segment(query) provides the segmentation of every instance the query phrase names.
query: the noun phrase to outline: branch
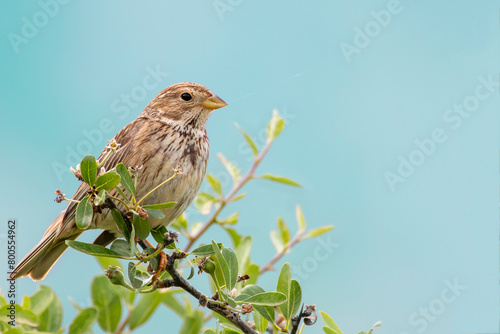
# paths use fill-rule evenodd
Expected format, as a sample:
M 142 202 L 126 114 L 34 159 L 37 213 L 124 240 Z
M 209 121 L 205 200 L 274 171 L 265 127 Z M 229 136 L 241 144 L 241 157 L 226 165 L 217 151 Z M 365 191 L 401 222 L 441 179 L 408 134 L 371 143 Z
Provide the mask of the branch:
M 216 209 L 214 213 L 210 217 L 204 224 L 201 229 L 197 231 L 194 235 L 190 236 L 188 243 L 183 251 L 187 253 L 193 245 L 208 229 L 211 226 L 216 222 L 218 217 L 220 213 L 227 204 L 231 202 L 231 201 L 239 190 L 250 180 L 255 177 L 254 173 L 257 168 L 269 150 L 272 142 L 267 142 L 260 154 L 255 158 L 253 163 L 246 175 L 236 184 L 235 183 L 233 187 L 229 194 L 221 200 L 219 205 Z
M 300 325 L 301 320 L 304 319 L 304 324 L 308 326 L 314 325 L 316 323 L 317 319 L 316 310 L 315 305 L 305 305 L 305 311 L 304 309 L 304 305 L 302 305 L 301 309 L 298 315 L 292 318 L 291 320 L 292 328 L 290 332 L 290 334 L 296 334 Z
M 259 334 L 251 328 L 246 322 L 242 320 L 238 313 L 234 312 L 223 306 L 209 299 L 182 277 L 175 268 L 175 260 L 183 258 L 183 254 L 175 252 L 172 255 L 168 256 L 166 270 L 170 275 L 173 278 L 156 282 L 156 288 L 165 288 L 175 286 L 183 289 L 197 299 L 200 303 L 200 305 L 205 306 L 211 310 L 218 313 L 231 322 L 246 334 Z

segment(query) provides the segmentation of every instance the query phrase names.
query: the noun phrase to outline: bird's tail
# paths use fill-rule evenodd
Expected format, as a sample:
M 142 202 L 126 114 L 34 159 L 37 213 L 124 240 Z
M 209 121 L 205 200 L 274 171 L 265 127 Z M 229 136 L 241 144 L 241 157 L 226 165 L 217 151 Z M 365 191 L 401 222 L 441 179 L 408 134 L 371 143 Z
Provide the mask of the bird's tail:
M 42 280 L 47 274 L 58 259 L 68 247 L 65 243 L 66 240 L 75 240 L 80 234 L 72 235 L 71 237 L 62 239 L 58 237 L 58 232 L 59 220 L 63 217 L 59 217 L 51 226 L 44 235 L 41 240 L 19 263 L 9 277 L 11 279 L 17 279 L 28 275 L 35 281 Z

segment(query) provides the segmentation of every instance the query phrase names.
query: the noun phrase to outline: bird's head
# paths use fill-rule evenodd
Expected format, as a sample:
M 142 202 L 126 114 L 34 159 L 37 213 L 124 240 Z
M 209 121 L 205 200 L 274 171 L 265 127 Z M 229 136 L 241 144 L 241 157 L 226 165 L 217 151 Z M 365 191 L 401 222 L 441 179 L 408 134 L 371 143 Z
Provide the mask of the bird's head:
M 175 84 L 166 88 L 162 91 L 149 103 L 143 112 L 154 118 L 158 118 L 166 122 L 173 124 L 177 124 L 183 127 L 188 126 L 196 128 L 203 128 L 210 113 L 214 110 L 228 105 L 224 101 L 204 86 L 199 84 L 186 82 Z

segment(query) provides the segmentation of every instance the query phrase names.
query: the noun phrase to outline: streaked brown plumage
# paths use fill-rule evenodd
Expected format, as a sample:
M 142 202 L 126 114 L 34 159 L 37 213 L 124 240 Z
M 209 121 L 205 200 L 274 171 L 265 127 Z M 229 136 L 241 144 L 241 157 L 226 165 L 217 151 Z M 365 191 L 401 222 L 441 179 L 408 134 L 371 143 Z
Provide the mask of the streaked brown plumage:
M 150 204 L 175 201 L 176 205 L 163 211 L 165 215 L 164 219 L 149 218 L 151 226 L 167 225 L 178 218 L 190 204 L 198 191 L 204 177 L 208 159 L 209 147 L 205 124 L 211 111 L 223 107 L 226 103 L 203 86 L 195 83 L 180 83 L 166 88 L 153 99 L 136 119 L 124 127 L 114 138 L 120 145 L 117 151 L 105 162 L 104 169 L 109 170 L 121 162 L 126 166 L 140 167 L 137 183 L 137 198 L 140 198 L 163 181 L 173 175 L 175 168 L 183 172 L 147 197 L 142 204 Z M 84 231 L 76 227 L 74 216 L 76 208 L 76 203 L 70 203 L 65 211 L 52 223 L 37 246 L 18 264 L 11 277 L 16 279 L 28 275 L 35 281 L 43 279 L 56 261 L 67 248 L 64 240 L 74 240 Z M 104 209 L 102 214 L 95 214 L 90 228 L 105 230 L 93 243 L 106 245 L 121 235 L 117 230 L 112 218 L 108 213 L 108 209 Z M 85 196 L 89 187 L 83 183 L 72 198 L 79 200 Z M 98 159 L 102 159 L 109 151 L 105 148 Z M 110 195 L 118 196 L 111 190 Z

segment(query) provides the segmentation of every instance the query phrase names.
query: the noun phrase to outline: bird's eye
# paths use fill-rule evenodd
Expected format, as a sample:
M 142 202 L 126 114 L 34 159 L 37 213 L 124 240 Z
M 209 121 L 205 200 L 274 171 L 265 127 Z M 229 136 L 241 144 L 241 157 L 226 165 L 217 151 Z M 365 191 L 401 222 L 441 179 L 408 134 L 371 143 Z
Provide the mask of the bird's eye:
M 188 101 L 192 99 L 192 98 L 191 94 L 187 93 L 183 93 L 182 95 L 181 93 L 181 97 L 184 101 Z

